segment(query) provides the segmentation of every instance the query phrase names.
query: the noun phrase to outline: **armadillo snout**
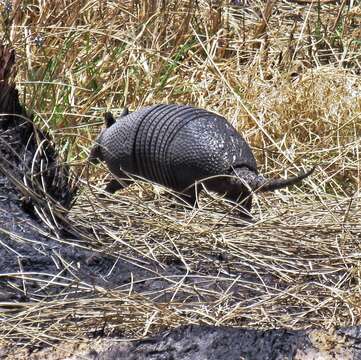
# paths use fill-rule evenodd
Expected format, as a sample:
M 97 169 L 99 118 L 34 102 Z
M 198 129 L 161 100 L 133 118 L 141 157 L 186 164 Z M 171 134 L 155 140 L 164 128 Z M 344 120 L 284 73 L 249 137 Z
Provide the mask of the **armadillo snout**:
M 96 165 L 97 164 L 102 160 L 100 146 L 97 144 L 92 147 L 92 148 L 89 155 L 88 160 L 92 165 Z

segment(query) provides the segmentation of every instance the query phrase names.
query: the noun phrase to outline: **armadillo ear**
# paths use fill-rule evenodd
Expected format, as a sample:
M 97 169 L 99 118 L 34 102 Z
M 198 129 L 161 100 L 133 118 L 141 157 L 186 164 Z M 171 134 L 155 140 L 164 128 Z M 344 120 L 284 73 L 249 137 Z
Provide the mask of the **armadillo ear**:
M 129 111 L 128 107 L 124 107 L 124 108 L 120 116 L 121 117 L 123 117 L 129 115 L 130 112 Z
M 106 128 L 108 128 L 113 125 L 116 121 L 113 116 L 110 112 L 106 112 L 105 114 L 104 112 L 104 121 Z

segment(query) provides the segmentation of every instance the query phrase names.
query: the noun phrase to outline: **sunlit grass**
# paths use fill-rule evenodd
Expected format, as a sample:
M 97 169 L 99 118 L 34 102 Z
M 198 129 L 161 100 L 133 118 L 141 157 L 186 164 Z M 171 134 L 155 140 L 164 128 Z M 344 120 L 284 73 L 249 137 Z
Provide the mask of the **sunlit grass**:
M 82 185 L 77 202 L 69 214 L 69 223 L 82 229 L 91 229 L 95 238 L 83 238 L 83 246 L 132 263 L 138 254 L 165 267 L 169 259 L 178 259 L 186 268 L 179 278 L 158 274 L 169 282 L 169 293 L 175 295 L 169 303 L 157 303 L 157 294 L 136 294 L 132 292 L 132 282 L 117 290 L 92 289 L 79 301 L 59 301 L 25 304 L 21 311 L 2 313 L 6 339 L 28 338 L 31 343 L 83 337 L 89 331 L 98 329 L 106 321 L 110 332 L 121 327 L 126 334 L 139 337 L 166 327 L 189 323 L 202 323 L 263 328 L 276 327 L 300 328 L 315 326 L 351 325 L 359 322 L 360 220 L 361 63 L 359 6 L 315 3 L 244 1 L 245 6 L 232 6 L 225 1 L 211 7 L 208 1 L 140 1 L 104 2 L 85 0 L 63 1 L 60 7 L 57 2 L 16 1 L 13 20 L 2 10 L 4 32 L 17 51 L 18 85 L 23 103 L 34 113 L 36 123 L 52 134 L 65 160 L 74 165 L 74 171 L 80 173 L 88 164 L 86 160 L 91 145 L 102 124 L 102 115 L 106 110 L 118 115 L 125 105 L 133 111 L 145 105 L 160 103 L 189 104 L 208 109 L 224 116 L 242 133 L 253 148 L 262 172 L 270 176 L 292 175 L 301 168 L 319 164 L 316 172 L 299 187 L 256 198 L 254 209 L 256 223 L 244 228 L 230 205 L 210 194 L 202 196 L 200 209 L 191 210 L 173 206 L 173 200 L 164 189 L 138 183 L 111 197 L 99 198 L 106 173 L 105 167 L 90 167 L 90 178 L 81 177 Z M 206 286 L 217 281 L 230 287 L 226 293 L 209 290 Z M 198 288 L 191 288 L 186 281 L 188 275 L 203 278 Z M 181 291 L 194 299 L 190 302 L 176 297 Z M 213 261 L 220 253 L 227 261 Z M 49 318 L 59 326 L 48 326 Z

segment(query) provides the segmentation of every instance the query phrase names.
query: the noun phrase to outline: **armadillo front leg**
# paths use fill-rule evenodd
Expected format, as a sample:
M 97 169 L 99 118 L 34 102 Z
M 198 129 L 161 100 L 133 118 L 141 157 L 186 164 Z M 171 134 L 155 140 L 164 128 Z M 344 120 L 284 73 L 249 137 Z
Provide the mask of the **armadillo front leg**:
M 106 186 L 104 190 L 107 192 L 112 194 L 119 190 L 123 189 L 125 186 L 122 185 L 118 180 L 114 179 L 112 179 Z
M 123 189 L 130 185 L 133 181 L 125 174 L 123 172 L 123 174 L 109 181 L 104 190 L 107 192 L 112 193 L 112 194 L 119 190 Z

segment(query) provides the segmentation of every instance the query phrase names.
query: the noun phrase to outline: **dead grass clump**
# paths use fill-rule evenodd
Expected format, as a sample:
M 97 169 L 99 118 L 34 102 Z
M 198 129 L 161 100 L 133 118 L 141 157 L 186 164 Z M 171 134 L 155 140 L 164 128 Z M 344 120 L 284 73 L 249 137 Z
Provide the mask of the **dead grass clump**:
M 34 111 L 37 123 L 51 131 L 70 164 L 82 171 L 92 142 L 99 128 L 102 113 L 108 109 L 117 114 L 125 104 L 134 110 L 144 105 L 159 103 L 185 103 L 209 109 L 225 116 L 251 143 L 264 173 L 270 175 L 290 175 L 302 167 L 320 164 L 315 174 L 299 187 L 256 198 L 254 209 L 256 224 L 244 226 L 230 205 L 212 194 L 200 197 L 200 208 L 191 210 L 175 206 L 164 189 L 138 183 L 116 195 L 99 199 L 105 172 L 103 167 L 90 168 L 90 179 L 80 176 L 83 186 L 76 204 L 69 214 L 69 225 L 84 235 L 78 241 L 59 236 L 58 240 L 114 257 L 114 268 L 122 261 L 148 273 L 145 277 L 131 278 L 123 286 L 113 289 L 84 285 L 79 300 L 68 298 L 22 304 L 0 305 L 3 339 L 27 345 L 52 344 L 58 340 L 74 341 L 100 329 L 105 334 L 117 333 L 138 338 L 179 324 L 198 323 L 266 328 L 274 327 L 301 328 L 359 324 L 360 262 L 360 150 L 361 128 L 360 46 L 355 1 L 343 7 L 333 2 L 272 2 L 244 1 L 242 6 L 228 2 L 188 1 L 148 1 L 98 2 L 86 0 L 55 2 L 34 2 L 13 2 L 16 12 L 3 12 L 8 18 L 3 24 L 5 36 L 15 47 L 18 55 L 18 79 L 26 106 Z M 169 271 L 175 263 L 178 271 Z

